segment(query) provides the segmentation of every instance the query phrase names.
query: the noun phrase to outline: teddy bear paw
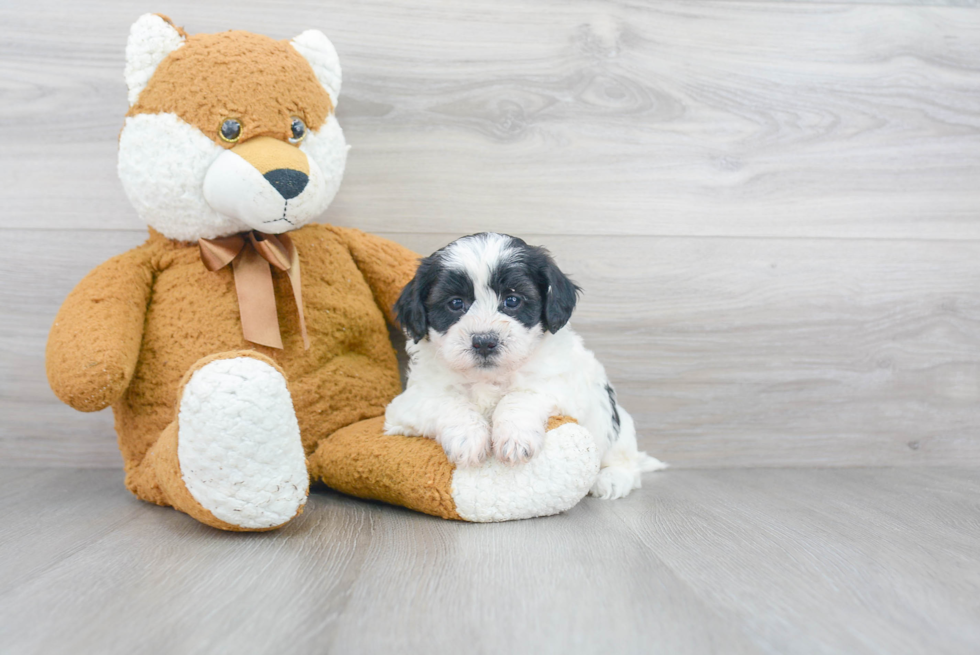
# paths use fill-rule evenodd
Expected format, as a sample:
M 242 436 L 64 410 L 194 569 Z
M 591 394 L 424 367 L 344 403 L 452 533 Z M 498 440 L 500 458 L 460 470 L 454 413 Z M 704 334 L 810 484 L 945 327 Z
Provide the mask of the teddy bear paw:
M 479 522 L 503 521 L 555 514 L 571 508 L 582 499 L 593 485 L 599 470 L 600 462 L 594 440 L 588 430 L 575 423 L 567 423 L 547 432 L 540 452 L 524 463 L 506 464 L 497 459 L 489 459 L 476 467 L 454 469 L 452 481 L 452 494 L 458 514 L 465 520 Z
M 309 481 L 298 424 L 284 376 L 272 366 L 250 356 L 214 360 L 195 372 L 183 389 L 178 418 L 178 459 L 184 484 L 195 500 L 220 520 L 245 529 L 269 529 L 286 523 L 300 512 L 308 494 Z

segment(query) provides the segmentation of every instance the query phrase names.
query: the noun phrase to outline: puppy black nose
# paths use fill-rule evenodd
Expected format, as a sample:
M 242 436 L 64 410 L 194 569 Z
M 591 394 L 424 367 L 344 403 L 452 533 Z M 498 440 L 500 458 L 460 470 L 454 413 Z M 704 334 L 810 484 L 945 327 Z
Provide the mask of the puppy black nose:
M 286 168 L 282 168 L 271 170 L 263 175 L 280 194 L 284 199 L 289 200 L 299 195 L 304 190 L 308 183 L 309 179 L 308 175 L 300 171 Z
M 494 353 L 495 348 L 498 346 L 498 340 L 497 335 L 488 333 L 486 334 L 477 334 L 472 336 L 472 346 L 482 357 L 487 357 Z

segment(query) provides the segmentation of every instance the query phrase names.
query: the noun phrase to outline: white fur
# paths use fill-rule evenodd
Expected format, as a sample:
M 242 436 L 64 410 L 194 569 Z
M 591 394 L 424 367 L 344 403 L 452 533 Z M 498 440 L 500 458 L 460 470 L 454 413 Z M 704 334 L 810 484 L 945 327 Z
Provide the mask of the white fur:
M 514 260 L 506 236 L 489 235 L 462 239 L 447 247 L 442 265 L 463 270 L 473 280 L 475 300 L 467 312 L 443 334 L 430 328 L 428 336 L 417 343 L 409 338 L 407 348 L 411 363 L 407 389 L 386 408 L 386 433 L 430 437 L 440 442 L 451 461 L 462 467 L 478 466 L 491 451 L 498 460 L 509 463 L 531 461 L 546 445 L 545 425 L 549 416 L 566 415 L 574 418 L 593 435 L 602 467 L 590 493 L 600 498 L 620 498 L 641 485 L 641 473 L 667 466 L 637 449 L 635 425 L 627 412 L 617 404 L 621 425 L 617 436 L 612 427 L 612 411 L 604 368 L 569 325 L 551 335 L 539 324 L 531 328 L 498 310 L 500 300 L 488 284 L 490 271 L 496 264 Z M 481 368 L 472 347 L 472 335 L 492 331 L 499 335 L 499 353 L 495 366 Z
M 323 213 L 334 195 L 327 190 L 328 182 L 315 162 L 309 158 L 309 179 L 304 189 L 297 197 L 287 200 L 268 182 L 260 171 L 232 150 L 225 150 L 210 166 L 204 180 L 203 193 L 206 200 L 211 207 L 223 215 L 237 218 L 251 228 L 263 232 L 277 234 L 297 228 L 310 219 Z
M 125 192 L 142 220 L 169 238 L 186 241 L 225 236 L 252 229 L 270 233 L 282 233 L 302 226 L 318 218 L 334 199 L 342 180 L 348 149 L 344 135 L 332 112 L 318 131 L 309 130 L 299 148 L 309 159 L 309 181 L 301 194 L 286 201 L 263 176 L 240 157 L 217 144 L 211 138 L 170 112 L 127 117 L 120 137 L 118 170 Z M 145 14 L 133 24 L 127 46 L 126 77 L 131 105 L 135 103 L 162 60 L 185 43 L 175 28 L 155 14 Z M 290 42 L 307 61 L 336 106 L 341 84 L 341 71 L 337 54 L 329 39 L 317 30 L 307 30 Z
M 504 235 L 489 233 L 459 240 L 446 249 L 445 266 L 465 272 L 473 282 L 476 300 L 463 317 L 444 334 L 430 330 L 429 339 L 448 367 L 476 381 L 495 380 L 503 373 L 515 370 L 520 367 L 543 336 L 543 329 L 528 330 L 517 320 L 498 311 L 499 299 L 489 285 L 493 266 L 511 260 L 514 254 L 510 238 Z M 471 346 L 473 333 L 496 332 L 500 337 L 500 351 L 495 370 L 483 372 L 476 367 L 478 363 Z
M 453 474 L 451 489 L 457 512 L 465 521 L 488 522 L 529 518 L 554 514 L 570 509 L 587 494 L 599 470 L 599 458 L 592 435 L 580 425 L 564 424 L 549 433 L 543 449 L 537 456 L 521 466 L 509 466 L 492 459 L 477 467 L 457 468 Z
M 198 129 L 170 113 L 140 114 L 126 118 L 119 142 L 118 173 L 128 198 L 143 221 L 170 238 L 186 241 L 229 235 L 249 229 L 242 221 L 217 213 L 203 197 L 203 182 L 210 166 L 225 151 Z
M 285 380 L 276 369 L 254 358 L 242 357 L 213 361 L 195 372 L 184 388 L 178 418 L 178 459 L 185 486 L 194 498 L 220 520 L 245 528 L 272 528 L 288 522 L 306 502 L 309 480 L 297 421 Z
M 328 38 L 320 31 L 311 29 L 303 32 L 292 40 L 291 44 L 310 64 L 320 84 L 324 86 L 335 108 L 336 108 L 341 88 L 342 76 L 338 55 L 335 48 Z
M 155 14 L 143 14 L 131 27 L 126 49 L 126 62 L 124 74 L 128 89 L 128 100 L 130 107 L 136 103 L 140 94 L 147 84 L 159 65 L 166 57 L 184 44 L 184 39 L 174 27 Z
M 297 197 L 286 202 L 256 169 L 228 166 L 229 161 L 244 160 L 218 145 L 198 129 L 171 113 L 141 114 L 127 118 L 120 138 L 118 171 L 126 193 L 142 220 L 169 238 L 187 241 L 224 236 L 251 229 L 275 234 L 295 229 L 314 220 L 324 212 L 338 191 L 346 162 L 347 147 L 342 130 L 332 113 L 319 131 L 309 131 L 299 149 L 309 157 L 310 179 L 306 189 Z M 216 166 L 211 196 L 217 206 L 211 204 L 205 194 L 205 183 L 212 168 Z M 237 204 L 220 202 L 229 196 L 237 198 Z M 224 194 L 216 193 L 214 185 L 227 187 Z M 284 209 L 288 220 L 282 221 Z

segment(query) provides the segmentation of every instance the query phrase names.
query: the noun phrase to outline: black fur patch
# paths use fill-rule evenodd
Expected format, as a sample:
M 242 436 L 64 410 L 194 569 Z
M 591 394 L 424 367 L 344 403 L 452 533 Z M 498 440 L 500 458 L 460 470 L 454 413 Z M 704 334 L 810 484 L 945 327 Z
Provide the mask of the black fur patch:
M 537 299 L 529 295 L 529 299 L 538 314 L 538 320 L 532 320 L 531 315 L 517 318 L 525 325 L 530 327 L 539 323 L 551 333 L 555 333 L 567 323 L 575 307 L 581 288 L 575 284 L 560 270 L 548 251 L 544 247 L 530 246 L 520 238 L 510 237 L 515 250 L 513 259 L 503 269 L 520 269 L 537 290 Z M 506 273 L 494 271 L 494 278 L 504 279 Z M 501 288 L 506 288 L 507 284 L 501 283 Z M 503 302 L 506 293 L 500 296 Z
M 551 333 L 555 333 L 568 322 L 577 303 L 577 297 L 582 289 L 575 284 L 560 270 L 548 252 L 544 248 L 536 247 L 531 247 L 532 254 L 531 268 L 536 271 L 540 281 L 540 285 L 544 290 L 543 324 Z
M 617 403 L 615 391 L 611 385 L 607 383 L 605 386 L 605 390 L 609 398 L 612 413 L 613 433 L 610 441 L 616 441 L 619 437 L 621 426 L 621 422 L 617 407 Z
M 424 302 L 432 285 L 436 280 L 440 270 L 437 252 L 433 255 L 422 259 L 414 277 L 403 289 L 394 306 L 396 317 L 406 334 L 417 343 L 428 334 L 428 322 L 426 308 Z
M 442 269 L 431 287 L 425 305 L 429 326 L 439 332 L 444 333 L 463 316 L 475 300 L 473 282 L 465 272 L 452 269 Z M 461 310 L 453 309 L 450 305 L 450 301 L 457 298 L 463 300 L 463 306 Z
M 509 237 L 512 248 L 510 257 L 499 263 L 491 273 L 489 284 L 500 300 L 499 311 L 512 316 L 529 329 L 539 324 L 546 330 L 555 333 L 567 323 L 575 307 L 580 290 L 557 266 L 548 251 L 543 248 L 529 245 L 519 238 Z M 444 333 L 463 316 L 475 300 L 473 282 L 464 271 L 444 268 L 442 259 L 445 251 L 454 244 L 450 244 L 422 260 L 414 278 L 403 290 L 394 308 L 398 321 L 410 337 L 417 343 L 427 335 L 429 327 Z M 520 305 L 512 308 L 506 306 L 506 297 L 514 295 L 521 299 Z M 459 310 L 449 304 L 455 298 L 463 299 L 464 306 Z M 478 238 L 485 235 L 477 234 L 462 239 Z
M 512 316 L 528 329 L 542 323 L 542 297 L 538 282 L 533 278 L 529 268 L 518 254 L 513 260 L 498 265 L 491 273 L 489 285 L 499 299 L 498 311 L 506 315 Z M 522 300 L 516 308 L 507 308 L 506 303 L 507 296 L 516 296 Z

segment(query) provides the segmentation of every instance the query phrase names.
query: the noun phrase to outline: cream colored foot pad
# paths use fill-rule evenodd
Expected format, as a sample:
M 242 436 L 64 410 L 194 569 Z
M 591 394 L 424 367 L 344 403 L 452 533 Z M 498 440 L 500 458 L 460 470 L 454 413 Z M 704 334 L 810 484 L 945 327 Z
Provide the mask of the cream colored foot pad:
M 233 525 L 251 529 L 276 527 L 292 519 L 305 502 L 308 491 L 308 477 L 298 424 L 285 380 L 277 370 L 265 363 L 248 357 L 213 361 L 194 373 L 184 390 L 179 413 L 178 456 L 183 480 L 191 495 L 217 518 Z
M 576 423 L 567 423 L 547 432 L 544 449 L 525 464 L 511 466 L 492 459 L 477 467 L 456 469 L 453 474 L 452 493 L 457 512 L 463 519 L 476 522 L 493 522 L 556 514 L 571 508 L 583 498 L 595 482 L 600 463 L 594 441 L 589 431 Z

